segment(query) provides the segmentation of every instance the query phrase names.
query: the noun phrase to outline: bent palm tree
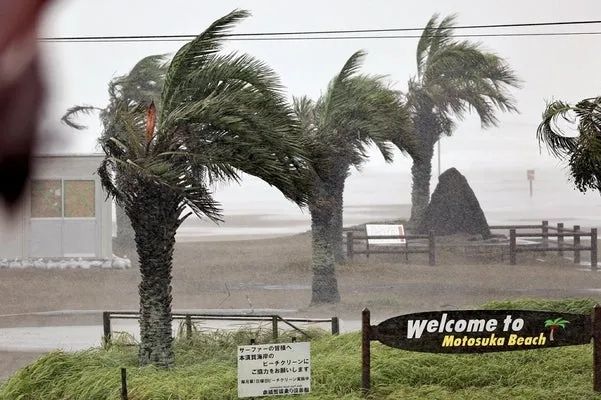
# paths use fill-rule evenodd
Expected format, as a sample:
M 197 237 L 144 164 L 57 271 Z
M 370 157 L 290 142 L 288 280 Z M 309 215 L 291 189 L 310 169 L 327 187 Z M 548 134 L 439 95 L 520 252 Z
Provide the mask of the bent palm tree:
M 408 113 L 404 109 L 398 93 L 388 87 L 379 76 L 361 75 L 357 73 L 365 54 L 361 50 L 350 57 L 340 72 L 330 83 L 326 92 L 315 102 L 305 97 L 294 99 L 294 108 L 302 130 L 307 140 L 312 169 L 314 173 L 312 190 L 309 200 L 312 224 L 313 273 L 312 292 L 312 303 L 332 303 L 340 300 L 335 272 L 335 260 L 342 258 L 342 218 L 344 185 L 352 166 L 359 167 L 368 158 L 368 146 L 374 143 L 388 162 L 392 160 L 392 139 L 396 138 L 402 151 L 408 148 L 410 141 L 410 126 Z
M 412 175 L 412 199 L 411 222 L 415 226 L 420 222 L 430 197 L 430 183 L 434 146 L 443 135 L 452 135 L 455 127 L 455 119 L 461 120 L 467 112 L 474 110 L 479 117 L 483 128 L 497 125 L 496 111 L 517 111 L 513 100 L 508 91 L 509 87 L 519 87 L 519 81 L 515 74 L 503 59 L 496 54 L 482 50 L 478 44 L 453 39 L 455 19 L 452 15 L 439 21 L 438 15 L 434 15 L 428 22 L 418 43 L 416 55 L 417 63 L 417 75 L 408 82 L 407 103 L 410 109 L 416 133 L 418 156 L 413 158 Z
M 119 121 L 116 115 L 118 105 L 123 102 L 128 102 L 132 105 L 148 106 L 151 102 L 159 103 L 168 64 L 164 55 L 152 55 L 144 58 L 137 63 L 128 74 L 115 78 L 109 82 L 109 104 L 104 108 L 84 105 L 74 106 L 68 110 L 62 119 L 66 124 L 76 129 L 84 129 L 84 126 L 75 122 L 74 117 L 82 113 L 98 112 L 104 128 L 104 135 L 113 136 L 116 129 L 124 129 L 119 126 Z M 122 207 L 117 204 L 116 209 L 117 235 L 113 244 L 122 252 L 135 248 L 134 234 L 130 221 Z M 129 255 L 134 265 L 138 263 Z
M 543 120 L 537 129 L 537 137 L 540 143 L 544 143 L 553 155 L 567 162 L 576 187 L 583 192 L 591 189 L 601 192 L 601 97 L 584 99 L 574 105 L 559 101 L 548 104 L 543 116 Z M 562 120 L 570 126 L 578 122 L 576 129 L 579 135 L 566 134 L 557 121 Z
M 183 220 L 192 213 L 218 221 L 222 218 L 220 210 L 209 189 L 214 182 L 240 179 L 240 171 L 259 177 L 280 190 L 288 198 L 300 204 L 306 203 L 307 184 L 304 169 L 304 145 L 299 135 L 293 114 L 281 92 L 281 87 L 275 73 L 263 63 L 247 55 L 220 54 L 223 38 L 236 22 L 248 15 L 246 11 L 235 11 L 218 20 L 195 39 L 182 47 L 175 55 L 168 69 L 157 110 L 153 103 L 144 107 L 126 99 L 116 101 L 114 125 L 107 126 L 99 142 L 106 154 L 98 172 L 104 187 L 126 211 L 134 229 L 141 274 L 139 289 L 141 338 L 139 357 L 141 365 L 150 363 L 169 367 L 173 362 L 171 315 L 171 272 L 176 230 Z

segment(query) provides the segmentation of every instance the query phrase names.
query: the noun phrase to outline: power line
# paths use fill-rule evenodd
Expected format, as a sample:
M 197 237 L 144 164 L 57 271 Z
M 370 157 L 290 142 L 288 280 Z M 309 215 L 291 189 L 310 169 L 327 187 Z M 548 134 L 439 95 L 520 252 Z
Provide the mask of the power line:
M 314 40 L 326 40 L 389 39 L 410 39 L 421 38 L 423 35 L 377 35 L 363 36 L 322 36 L 300 37 L 258 37 L 254 38 L 244 37 L 239 38 L 233 37 L 229 37 L 223 40 L 234 41 L 291 41 Z M 185 42 L 193 39 L 197 36 L 191 36 L 184 38 L 172 38 L 168 37 L 164 38 L 151 38 L 115 39 L 111 38 L 101 39 L 88 39 L 84 40 L 78 39 L 39 39 L 44 43 L 125 43 L 148 42 Z M 505 37 L 547 37 L 570 36 L 590 36 L 601 35 L 601 31 L 591 31 L 587 32 L 552 32 L 526 33 L 478 34 L 467 34 L 451 35 L 455 38 L 464 38 Z M 436 37 L 439 35 L 432 35 L 429 37 Z
M 345 34 L 379 33 L 394 32 L 421 31 L 425 29 L 422 27 L 417 28 L 398 28 L 376 29 L 331 30 L 307 31 L 271 32 L 241 33 L 235 33 L 223 35 L 229 38 L 240 38 L 236 40 L 241 40 L 246 37 L 253 37 L 245 40 L 259 40 L 254 37 L 279 36 L 293 36 L 316 35 Z M 85 36 L 43 37 L 39 38 L 40 41 L 49 42 L 55 42 L 62 41 L 69 42 L 82 41 L 86 42 L 109 41 L 119 41 L 124 42 L 129 40 L 136 41 L 156 40 L 157 41 L 176 41 L 191 40 L 198 35 L 176 34 L 173 35 L 126 35 L 104 36 Z M 574 21 L 561 21 L 521 23 L 492 24 L 470 25 L 454 26 L 453 30 L 468 29 L 478 29 L 493 28 L 526 27 L 558 26 L 575 25 L 584 25 L 601 24 L 601 20 L 578 20 Z M 393 38 L 391 35 L 384 38 Z M 285 38 L 285 40 L 293 40 L 290 38 Z M 370 37 L 359 37 L 362 38 L 372 38 Z M 475 35 L 467 37 L 475 37 Z M 406 36 L 409 38 L 413 36 Z

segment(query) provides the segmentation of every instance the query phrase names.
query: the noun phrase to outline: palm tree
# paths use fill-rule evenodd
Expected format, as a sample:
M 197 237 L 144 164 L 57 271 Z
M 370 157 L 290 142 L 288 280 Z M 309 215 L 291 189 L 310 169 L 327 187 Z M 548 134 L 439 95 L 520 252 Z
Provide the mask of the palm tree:
M 277 75 L 265 64 L 247 55 L 220 53 L 223 39 L 230 29 L 249 13 L 236 10 L 216 21 L 195 39 L 181 47 L 169 65 L 159 103 L 142 106 L 126 99 L 119 99 L 115 105 L 115 126 L 107 126 L 99 142 L 106 155 L 98 171 L 104 188 L 124 208 L 133 226 L 141 273 L 139 289 L 141 340 L 138 359 L 142 365 L 150 363 L 167 367 L 173 364 L 171 298 L 171 273 L 176 229 L 192 213 L 217 221 L 221 221 L 221 211 L 210 190 L 212 184 L 222 181 L 239 181 L 241 171 L 256 176 L 276 187 L 288 198 L 300 204 L 305 204 L 308 190 L 305 168 L 304 146 L 291 109 L 283 96 Z
M 162 55 L 152 55 L 144 58 L 137 63 L 128 74 L 115 78 L 109 82 L 109 104 L 104 108 L 86 105 L 80 105 L 70 108 L 62 118 L 66 124 L 76 129 L 82 129 L 86 128 L 72 119 L 78 115 L 84 113 L 98 112 L 104 128 L 104 134 L 108 136 L 114 136 L 114 129 L 123 129 L 116 118 L 117 107 L 120 102 L 129 102 L 133 105 L 148 105 L 152 102 L 160 104 L 160 97 L 168 66 L 167 58 Z M 135 248 L 134 233 L 130 221 L 122 207 L 116 205 L 117 235 L 113 244 L 124 254 L 131 249 Z M 128 253 L 134 265 L 138 262 Z
M 417 65 L 417 75 L 409 80 L 407 98 L 416 132 L 418 156 L 413 158 L 412 175 L 412 199 L 411 222 L 415 227 L 420 222 L 430 197 L 430 183 L 434 146 L 443 135 L 452 136 L 457 120 L 461 120 L 469 111 L 475 111 L 479 117 L 483 128 L 497 125 L 496 111 L 517 111 L 513 100 L 508 91 L 512 87 L 519 87 L 519 81 L 514 72 L 501 57 L 493 53 L 482 50 L 479 44 L 466 41 L 459 41 L 453 38 L 455 17 L 451 16 L 441 19 L 435 14 L 428 22 L 418 43 L 416 55 Z
M 543 120 L 537 129 L 537 137 L 540 143 L 544 143 L 553 155 L 567 162 L 576 187 L 581 191 L 585 192 L 590 189 L 601 192 L 601 97 L 583 99 L 574 106 L 559 100 L 548 104 L 543 116 Z M 577 122 L 578 135 L 566 134 L 557 121 L 562 119 L 565 125 L 572 125 Z
M 550 338 L 549 336 L 550 341 L 554 341 L 554 333 L 560 328 L 565 329 L 566 325 L 570 322 L 562 318 L 558 318 L 556 319 L 550 319 L 545 321 L 544 325 L 546 328 L 550 328 Z
M 402 151 L 409 148 L 411 133 L 409 115 L 404 109 L 399 94 L 386 85 L 381 77 L 357 74 L 365 53 L 358 51 L 350 57 L 340 72 L 330 83 L 325 93 L 315 102 L 306 97 L 295 98 L 294 109 L 308 143 L 308 151 L 314 177 L 309 203 L 312 223 L 313 278 L 312 285 L 312 303 L 334 303 L 340 300 L 335 271 L 335 258 L 342 258 L 342 218 L 344 185 L 352 166 L 359 167 L 367 159 L 369 145 L 374 144 L 388 162 L 392 160 L 392 139 L 396 138 Z

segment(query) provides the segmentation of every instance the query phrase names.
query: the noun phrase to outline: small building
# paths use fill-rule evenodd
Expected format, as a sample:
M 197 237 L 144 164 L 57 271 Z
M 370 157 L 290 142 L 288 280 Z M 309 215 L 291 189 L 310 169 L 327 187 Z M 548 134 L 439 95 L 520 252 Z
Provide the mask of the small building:
M 112 260 L 112 204 L 103 190 L 96 172 L 104 155 L 94 154 L 68 155 L 41 155 L 34 157 L 34 172 L 21 205 L 9 215 L 7 210 L 0 208 L 0 260 L 78 259 Z

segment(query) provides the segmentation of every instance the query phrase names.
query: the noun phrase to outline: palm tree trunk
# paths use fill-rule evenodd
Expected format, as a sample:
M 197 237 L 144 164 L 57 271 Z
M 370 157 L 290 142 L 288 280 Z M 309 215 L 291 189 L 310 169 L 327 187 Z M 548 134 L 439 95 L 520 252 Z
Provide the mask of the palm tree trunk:
M 176 197 L 158 187 L 153 187 L 149 185 L 138 192 L 136 208 L 127 210 L 135 232 L 136 245 L 139 258 L 141 277 L 139 286 L 140 306 L 140 330 L 141 340 L 139 350 L 139 361 L 140 365 L 152 364 L 167 368 L 173 365 L 174 357 L 172 346 L 173 339 L 172 334 L 171 294 L 172 262 L 175 240 L 175 234 L 180 222 L 179 217 L 180 211 Z
M 330 194 L 334 200 L 333 203 L 333 214 L 332 219 L 331 234 L 334 257 L 336 263 L 340 264 L 345 262 L 345 255 L 343 243 L 343 204 L 344 180 L 333 187 L 332 188 Z
M 313 273 L 312 288 L 312 304 L 335 303 L 340 301 L 340 295 L 338 289 L 335 267 L 334 247 L 332 241 L 332 235 L 334 220 L 334 203 L 335 199 L 329 195 L 322 185 L 315 191 L 318 192 L 313 198 L 309 206 L 311 214 L 312 226 L 312 269 Z
M 410 221 L 410 225 L 414 228 L 418 226 L 422 219 L 429 202 L 430 194 L 430 185 L 432 166 L 432 160 L 434 148 L 434 143 L 424 143 L 421 149 L 419 158 L 414 158 L 411 170 L 412 178 L 412 191 L 411 196 L 412 204 Z

